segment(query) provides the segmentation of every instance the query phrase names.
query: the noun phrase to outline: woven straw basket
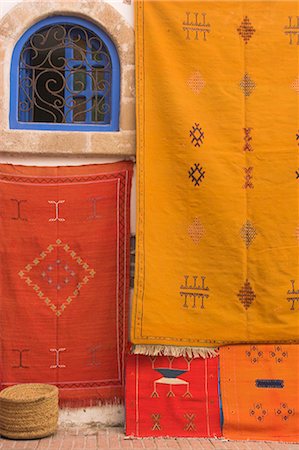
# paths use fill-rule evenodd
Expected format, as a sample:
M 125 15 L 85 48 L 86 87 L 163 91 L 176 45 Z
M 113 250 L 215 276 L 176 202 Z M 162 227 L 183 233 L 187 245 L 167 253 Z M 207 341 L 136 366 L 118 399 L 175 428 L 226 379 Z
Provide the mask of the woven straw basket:
M 0 394 L 0 435 L 13 439 L 27 439 L 42 438 L 54 433 L 57 429 L 58 415 L 58 389 L 54 386 L 43 384 L 20 384 L 4 389 Z

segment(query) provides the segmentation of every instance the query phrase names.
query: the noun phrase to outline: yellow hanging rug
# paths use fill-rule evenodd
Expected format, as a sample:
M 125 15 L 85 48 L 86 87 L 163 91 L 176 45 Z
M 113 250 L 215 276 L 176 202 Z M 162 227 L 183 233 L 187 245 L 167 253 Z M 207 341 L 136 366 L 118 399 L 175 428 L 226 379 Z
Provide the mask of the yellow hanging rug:
M 299 2 L 249 1 L 212 1 L 200 2 L 147 0 L 136 2 L 136 61 L 137 65 L 138 195 L 137 263 L 131 337 L 136 353 L 155 354 L 213 354 L 213 350 L 200 349 L 234 343 L 299 342 L 299 309 L 298 250 L 299 228 L 298 197 L 299 175 L 298 149 L 299 139 L 298 110 L 299 78 L 298 69 L 299 51 Z

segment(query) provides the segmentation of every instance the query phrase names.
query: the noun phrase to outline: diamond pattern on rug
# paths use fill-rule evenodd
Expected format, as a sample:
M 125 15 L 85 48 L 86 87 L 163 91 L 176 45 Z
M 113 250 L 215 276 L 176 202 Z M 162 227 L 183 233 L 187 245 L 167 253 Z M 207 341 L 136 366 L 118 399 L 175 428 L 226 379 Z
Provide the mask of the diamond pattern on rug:
M 275 414 L 280 417 L 283 422 L 288 420 L 289 418 L 295 414 L 295 410 L 294 409 L 289 407 L 287 403 L 280 403 L 280 407 L 276 409 L 275 410 Z
M 269 413 L 268 412 L 263 406 L 262 403 L 255 403 L 252 408 L 249 409 L 249 413 L 250 417 L 253 417 L 259 422 L 263 421 L 265 416 Z
M 190 169 L 188 173 L 189 173 L 189 177 L 194 185 L 195 186 L 200 186 L 200 184 L 203 180 L 205 176 L 205 172 L 199 163 L 195 163 Z
M 194 93 L 198 95 L 202 90 L 205 87 L 206 83 L 202 76 L 200 72 L 197 71 L 193 73 L 187 81 L 187 85 Z
M 49 286 L 53 287 L 58 291 L 62 289 L 71 283 L 75 278 L 77 274 L 73 267 L 68 265 L 65 261 L 58 259 L 51 261 L 41 273 L 42 278 Z
M 249 16 L 245 16 L 239 27 L 238 26 L 237 30 L 239 34 L 242 38 L 244 40 L 245 44 L 247 44 L 255 32 L 256 31 L 254 27 L 252 25 L 248 17 Z
M 189 236 L 196 245 L 198 245 L 203 237 L 205 233 L 205 229 L 203 225 L 198 217 L 195 217 L 195 218 L 191 224 L 189 225 L 187 230 Z
M 291 84 L 291 88 L 293 88 L 298 94 L 299 92 L 299 77 L 295 79 Z
M 245 73 L 244 76 L 240 82 L 240 87 L 246 97 L 250 96 L 255 88 L 256 86 L 255 82 L 253 81 L 248 73 Z
M 44 302 L 46 306 L 50 308 L 59 318 L 72 301 L 78 297 L 81 289 L 85 285 L 95 276 L 96 272 L 71 249 L 69 245 L 64 243 L 58 238 L 54 244 L 51 244 L 37 257 L 22 270 L 18 274 L 25 284 L 32 288 L 40 300 Z M 60 306 L 55 305 L 54 303 L 44 291 L 50 287 L 54 288 L 54 297 L 57 302 L 56 296 L 63 286 L 69 285 L 75 279 L 76 273 L 73 267 L 76 267 L 76 265 L 83 269 L 83 274 L 80 279 L 75 281 L 75 286 L 71 287 L 71 291 L 64 299 Z M 71 263 L 65 263 L 62 271 L 58 270 L 61 263 L 61 259 L 57 259 L 54 265 L 51 261 L 43 270 L 39 268 L 40 264 L 48 258 L 54 250 L 59 248 L 63 250 L 65 258 L 67 256 Z M 42 287 L 34 281 L 34 274 L 35 276 L 37 267 L 38 277 L 42 279 L 41 281 L 46 282 L 48 286 Z M 55 271 L 55 276 L 48 275 Z
M 256 296 L 256 295 L 251 286 L 249 281 L 247 279 L 237 295 L 238 296 L 240 301 L 246 310 L 250 307 Z
M 257 231 L 253 224 L 248 220 L 243 224 L 243 225 L 240 231 L 240 235 L 243 240 L 245 242 L 247 249 L 251 245 L 257 235 Z
M 204 132 L 199 124 L 200 123 L 195 123 L 192 127 L 190 131 L 191 143 L 196 147 L 200 147 L 203 143 L 205 137 Z

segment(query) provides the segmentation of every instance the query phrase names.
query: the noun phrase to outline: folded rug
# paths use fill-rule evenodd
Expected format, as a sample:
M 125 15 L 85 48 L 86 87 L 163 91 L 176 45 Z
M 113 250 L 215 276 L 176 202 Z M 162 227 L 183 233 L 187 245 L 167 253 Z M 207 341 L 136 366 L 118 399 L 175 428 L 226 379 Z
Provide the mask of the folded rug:
M 195 347 L 215 347 L 229 343 L 268 342 L 299 342 L 298 219 L 298 95 L 299 89 L 298 66 L 298 2 L 247 1 L 231 2 L 210 1 L 202 2 L 145 0 L 136 2 L 136 28 L 138 165 L 137 262 L 132 327 L 132 343 L 141 347 L 140 352 L 154 354 L 160 346 L 170 346 L 174 356 Z
M 130 355 L 127 360 L 126 373 L 126 434 L 139 437 L 154 436 L 197 437 L 206 437 L 221 436 L 218 388 L 218 358 L 205 359 L 201 358 L 194 359 L 181 357 L 179 358 L 158 356 L 154 357 L 139 355 Z
M 60 399 L 63 404 L 78 406 L 117 401 L 123 397 L 124 379 L 124 354 L 127 341 L 127 321 L 129 278 L 129 206 L 132 165 L 129 161 L 113 164 L 72 167 L 32 167 L 0 165 L 0 196 L 1 200 L 0 245 L 1 264 L 0 277 L 1 294 L 0 299 L 0 340 L 1 344 L 0 365 L 0 382 L 2 388 L 18 383 L 48 383 L 57 385 L 60 390 Z
M 220 347 L 220 377 L 224 419 L 223 433 L 226 438 L 233 439 L 251 439 L 288 441 L 295 442 L 299 441 L 299 394 L 298 385 L 299 345 L 239 345 L 241 346 Z

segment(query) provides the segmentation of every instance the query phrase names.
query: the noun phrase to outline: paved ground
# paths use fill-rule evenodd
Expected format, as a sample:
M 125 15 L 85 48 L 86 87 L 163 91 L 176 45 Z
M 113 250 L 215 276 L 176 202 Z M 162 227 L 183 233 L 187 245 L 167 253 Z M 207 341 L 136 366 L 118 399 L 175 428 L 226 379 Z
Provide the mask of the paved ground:
M 171 438 L 167 439 L 162 438 L 130 439 L 124 437 L 122 428 L 115 428 L 99 429 L 93 426 L 82 428 L 60 428 L 57 434 L 52 437 L 34 441 L 13 441 L 0 438 L 0 450 L 97 450 L 106 449 L 148 449 L 157 450 L 165 448 L 175 450 L 175 449 L 222 450 L 299 450 L 299 444 L 289 444 L 273 442 L 235 441 L 227 441 L 219 439 L 175 439 Z

